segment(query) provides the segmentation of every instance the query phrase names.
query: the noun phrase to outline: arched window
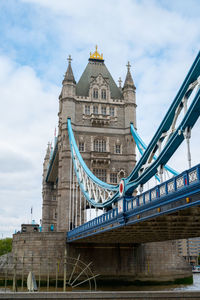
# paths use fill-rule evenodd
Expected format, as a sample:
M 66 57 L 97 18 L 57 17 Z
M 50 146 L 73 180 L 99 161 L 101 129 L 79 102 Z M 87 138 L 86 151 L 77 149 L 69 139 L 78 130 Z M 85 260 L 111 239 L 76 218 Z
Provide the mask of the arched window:
M 121 178 L 125 178 L 125 171 L 121 169 L 118 173 L 117 176 L 118 174 L 119 181 Z
M 93 97 L 94 99 L 98 99 L 98 89 L 93 89 Z
M 104 140 L 95 139 L 94 142 L 94 151 L 99 152 L 106 152 L 106 141 Z
M 101 97 L 102 99 L 106 99 L 106 91 L 107 90 L 103 89 L 101 91 Z

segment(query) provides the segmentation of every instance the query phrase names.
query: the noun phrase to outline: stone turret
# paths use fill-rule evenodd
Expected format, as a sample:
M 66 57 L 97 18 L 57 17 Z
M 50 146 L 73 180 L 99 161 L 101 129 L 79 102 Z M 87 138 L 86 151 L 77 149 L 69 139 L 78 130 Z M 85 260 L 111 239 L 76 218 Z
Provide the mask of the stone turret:
M 68 67 L 63 80 L 62 85 L 62 90 L 59 99 L 59 114 L 58 112 L 59 119 L 59 123 L 61 124 L 67 120 L 67 117 L 71 117 L 72 123 L 75 119 L 75 107 L 74 100 L 76 92 L 76 82 L 73 73 L 71 65 L 71 61 L 72 61 L 71 55 L 69 55 L 68 60 Z
M 133 126 L 136 126 L 136 106 L 137 108 L 136 101 L 136 94 L 135 92 L 136 90 L 130 70 L 131 65 L 130 64 L 128 61 L 127 68 L 127 72 L 123 88 L 122 87 L 122 92 L 126 107 L 125 108 L 125 116 L 126 114 L 125 121 L 125 126 L 126 128 L 130 126 L 130 119 L 135 125 Z
M 63 86 L 62 90 L 61 95 L 62 98 L 69 97 L 74 97 L 75 95 L 75 90 L 76 82 L 73 73 L 71 65 L 72 58 L 71 60 L 71 55 L 69 55 L 68 60 L 68 67 L 64 77 L 63 83 L 62 81 Z
M 58 216 L 57 221 L 57 231 L 66 231 L 68 228 L 68 222 L 69 200 L 68 202 L 70 191 L 70 184 L 69 180 L 70 176 L 70 157 L 71 157 L 67 131 L 67 118 L 70 117 L 73 125 L 75 122 L 75 115 L 76 111 L 75 107 L 76 103 L 76 82 L 73 73 L 71 63 L 72 59 L 70 54 L 68 60 L 68 66 L 62 84 L 62 89 L 61 94 L 59 98 L 59 112 L 58 114 L 59 118 L 58 141 L 58 171 L 57 179 L 58 177 L 57 190 L 57 212 Z
M 49 143 L 48 142 L 46 153 L 44 160 L 43 167 L 43 179 L 44 181 L 44 177 L 46 176 L 48 166 L 50 159 L 51 148 L 51 144 Z
M 50 211 L 51 193 L 51 188 L 50 184 L 46 182 L 46 178 L 48 170 L 48 168 L 50 160 L 51 149 L 51 145 L 49 142 L 48 144 L 45 157 L 44 159 L 43 168 L 43 188 L 42 192 L 43 196 L 43 200 L 42 217 L 42 228 L 45 232 L 50 230 Z
M 127 73 L 126 77 L 122 91 L 123 91 L 124 100 L 128 102 L 130 101 L 131 102 L 135 103 L 135 92 L 136 88 L 134 84 L 130 70 L 131 65 L 130 64 L 128 61 L 127 68 Z

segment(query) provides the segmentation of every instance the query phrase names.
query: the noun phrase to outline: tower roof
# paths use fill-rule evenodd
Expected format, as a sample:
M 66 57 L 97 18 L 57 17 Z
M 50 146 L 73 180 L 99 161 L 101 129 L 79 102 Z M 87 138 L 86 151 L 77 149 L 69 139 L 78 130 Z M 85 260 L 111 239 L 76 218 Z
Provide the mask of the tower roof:
M 64 77 L 63 83 L 64 81 L 71 82 L 72 82 L 76 84 L 76 83 L 73 73 L 71 65 L 72 58 L 71 60 L 71 55 L 69 55 L 68 60 L 69 64 L 68 62 L 68 67 Z
M 134 87 L 132 88 L 136 89 L 134 84 L 130 70 L 131 65 L 130 64 L 128 61 L 127 68 L 127 73 L 126 78 L 124 83 L 124 87 L 122 88 L 129 87 Z
M 89 62 L 88 63 L 79 81 L 76 86 L 76 94 L 79 96 L 89 96 L 89 91 L 90 83 L 92 78 L 96 78 L 99 74 L 101 74 L 103 78 L 107 79 L 110 89 L 112 98 L 119 99 L 122 97 L 122 94 L 119 88 L 118 88 L 111 75 L 104 63 L 103 57 L 102 53 L 100 57 L 97 51 L 97 47 L 96 50 L 94 54 L 90 54 Z

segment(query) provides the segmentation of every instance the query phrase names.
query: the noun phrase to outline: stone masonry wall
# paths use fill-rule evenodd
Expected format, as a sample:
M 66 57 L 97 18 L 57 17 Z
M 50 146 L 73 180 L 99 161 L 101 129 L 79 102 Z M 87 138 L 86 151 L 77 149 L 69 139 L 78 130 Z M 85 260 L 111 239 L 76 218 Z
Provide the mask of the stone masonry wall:
M 66 245 L 66 238 L 65 233 L 50 232 L 46 233 L 33 232 L 31 233 L 21 233 L 13 235 L 13 244 L 12 257 L 9 256 L 10 273 L 17 264 L 17 274 L 22 274 L 22 265 L 24 265 L 24 273 L 25 275 L 32 270 L 37 277 L 39 274 L 45 279 L 49 272 L 50 278 L 55 278 L 57 269 L 58 277 L 63 277 L 64 255 L 68 257 L 76 259 L 80 254 L 80 260 L 87 264 L 92 263 L 91 267 L 94 274 L 100 274 L 97 280 L 109 281 L 132 282 L 136 280 L 145 281 L 173 281 L 176 279 L 184 278 L 192 276 L 191 267 L 176 251 L 176 243 L 172 241 L 142 244 L 98 244 L 92 243 L 88 244 L 76 243 Z M 1 266 L 0 275 L 5 274 L 6 258 L 4 257 L 1 265 L 1 259 L 0 261 Z M 74 260 L 67 259 L 67 274 L 70 274 Z

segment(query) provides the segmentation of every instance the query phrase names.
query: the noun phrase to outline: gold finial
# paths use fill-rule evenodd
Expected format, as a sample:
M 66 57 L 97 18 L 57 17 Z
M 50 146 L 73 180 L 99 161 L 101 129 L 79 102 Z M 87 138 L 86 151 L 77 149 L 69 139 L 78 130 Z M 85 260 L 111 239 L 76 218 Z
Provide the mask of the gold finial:
M 103 60 L 103 54 L 100 55 L 97 50 L 98 48 L 97 44 L 95 47 L 96 51 L 92 54 L 90 51 L 90 59 L 94 59 Z

